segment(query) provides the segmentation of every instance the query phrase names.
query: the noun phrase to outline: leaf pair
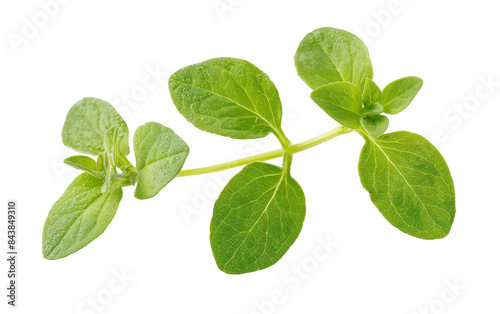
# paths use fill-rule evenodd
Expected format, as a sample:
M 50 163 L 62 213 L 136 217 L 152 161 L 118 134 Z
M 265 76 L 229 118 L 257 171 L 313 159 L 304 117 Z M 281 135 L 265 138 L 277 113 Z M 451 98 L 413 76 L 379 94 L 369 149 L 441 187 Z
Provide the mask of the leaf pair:
M 370 108 L 375 109 L 376 113 L 375 114 L 385 113 L 393 115 L 403 111 L 413 100 L 423 85 L 422 79 L 412 76 L 399 79 L 388 84 L 382 91 L 371 78 L 367 78 L 365 84 L 363 92 L 363 104 L 364 108 Z
M 418 77 L 406 77 L 390 83 L 381 91 L 373 81 L 373 71 L 367 48 L 356 36 L 345 31 L 329 28 L 320 28 L 308 34 L 300 44 L 295 57 L 295 63 L 299 75 L 313 90 L 311 97 L 325 112 L 338 122 L 347 127 L 358 131 L 365 139 L 366 143 L 361 153 L 359 164 L 359 172 L 362 184 L 369 192 L 373 202 L 388 221 L 400 230 L 413 236 L 425 239 L 441 238 L 449 234 L 455 213 L 455 197 L 453 183 L 449 170 L 443 158 L 436 148 L 421 136 L 407 132 L 399 132 L 382 135 L 386 130 L 390 121 L 380 113 L 396 114 L 405 109 L 417 94 L 423 83 Z
M 136 130 L 134 137 L 134 147 L 137 166 L 133 167 L 126 157 L 130 152 L 128 141 L 129 134 L 127 125 L 114 108 L 107 102 L 93 98 L 84 98 L 73 106 L 67 115 L 62 134 L 64 144 L 82 153 L 97 156 L 97 161 L 87 156 L 74 156 L 66 159 L 65 163 L 85 172 L 77 177 L 51 209 L 45 223 L 43 235 L 43 253 L 45 258 L 50 259 L 62 258 L 79 250 L 102 234 L 113 218 L 122 197 L 122 187 L 137 184 L 135 196 L 140 199 L 146 199 L 154 196 L 179 173 L 189 152 L 188 145 L 170 129 L 154 122 L 147 123 Z
M 271 266 L 281 258 L 293 243 L 300 232 L 305 216 L 305 198 L 301 187 L 290 175 L 290 163 L 280 167 L 260 162 L 255 162 L 246 166 L 229 181 L 216 202 L 210 229 L 210 238 L 212 250 L 218 267 L 226 273 L 236 274 L 254 271 Z M 282 107 L 277 89 L 268 76 L 248 61 L 231 58 L 217 58 L 183 68 L 171 76 L 169 85 L 173 101 L 180 113 L 195 126 L 208 132 L 237 139 L 247 139 L 260 138 L 272 133 L 281 141 L 284 151 L 289 143 L 281 128 Z

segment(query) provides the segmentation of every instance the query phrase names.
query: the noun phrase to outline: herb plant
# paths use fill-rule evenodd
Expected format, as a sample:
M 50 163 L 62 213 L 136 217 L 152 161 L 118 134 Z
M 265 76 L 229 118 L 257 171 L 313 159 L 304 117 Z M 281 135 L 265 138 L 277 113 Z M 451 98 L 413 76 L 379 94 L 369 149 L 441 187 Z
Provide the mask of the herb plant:
M 241 274 L 266 268 L 277 262 L 297 239 L 304 221 L 306 208 L 305 196 L 298 182 L 291 175 L 292 155 L 344 134 L 354 131 L 364 138 L 365 144 L 361 152 L 358 169 L 362 185 L 369 193 L 372 201 L 385 218 L 395 227 L 412 236 L 424 239 L 441 239 L 449 233 L 455 216 L 455 197 L 452 177 L 443 157 L 431 143 L 419 135 L 404 131 L 385 134 L 389 124 L 388 115 L 397 114 L 407 107 L 422 87 L 423 81 L 416 77 L 407 77 L 396 80 L 381 90 L 373 80 L 373 69 L 366 46 L 353 34 L 333 28 L 322 28 L 309 33 L 300 44 L 295 57 L 295 66 L 300 77 L 312 90 L 311 99 L 341 125 L 321 135 L 293 145 L 281 128 L 282 106 L 276 87 L 267 75 L 248 61 L 231 58 L 217 58 L 183 68 L 172 75 L 169 81 L 171 96 L 179 112 L 196 127 L 207 132 L 236 139 L 255 139 L 274 134 L 281 144 L 281 149 L 217 165 L 195 169 L 181 170 L 189 152 L 187 144 L 170 129 L 155 122 L 147 123 L 136 130 L 133 138 L 136 166 L 125 157 L 130 153 L 128 141 L 129 132 L 125 122 L 111 105 L 99 99 L 85 98 L 74 105 L 69 111 L 62 131 L 63 143 L 79 152 L 97 157 L 75 156 L 64 160 L 67 164 L 84 171 L 71 184 L 49 212 L 43 232 L 43 253 L 46 259 L 58 259 L 78 251 L 99 236 L 113 219 L 122 196 L 122 187 L 135 185 L 135 198 L 144 199 L 153 197 L 175 177 L 203 174 L 241 166 L 246 166 L 230 180 L 215 203 L 210 229 L 210 241 L 215 261 L 221 270 L 230 274 Z M 282 168 L 263 162 L 283 156 Z

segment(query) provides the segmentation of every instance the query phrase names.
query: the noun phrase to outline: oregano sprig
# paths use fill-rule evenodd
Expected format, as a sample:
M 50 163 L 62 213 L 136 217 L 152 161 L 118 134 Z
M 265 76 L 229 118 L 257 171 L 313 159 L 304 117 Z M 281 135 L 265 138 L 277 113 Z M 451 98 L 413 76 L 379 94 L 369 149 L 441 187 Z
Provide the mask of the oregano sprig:
M 266 268 L 276 263 L 287 251 L 298 237 L 305 218 L 306 207 L 305 196 L 299 184 L 292 176 L 293 155 L 344 134 L 356 132 L 366 140 L 360 155 L 358 169 L 362 185 L 367 190 L 374 205 L 393 226 L 412 236 L 424 239 L 441 239 L 449 233 L 455 216 L 455 195 L 452 177 L 444 159 L 435 147 L 420 135 L 404 131 L 386 133 L 389 126 L 389 115 L 396 114 L 407 108 L 424 83 L 420 78 L 409 76 L 394 81 L 382 89 L 373 81 L 373 70 L 367 47 L 352 33 L 332 28 L 320 28 L 306 35 L 295 54 L 295 65 L 299 76 L 312 89 L 311 99 L 340 125 L 325 133 L 300 143 L 292 143 L 281 128 L 282 106 L 278 91 L 272 81 L 264 72 L 248 61 L 232 58 L 216 58 L 180 69 L 170 77 L 169 86 L 172 99 L 179 112 L 196 127 L 207 132 L 236 139 L 255 139 L 273 134 L 280 142 L 281 148 L 261 154 L 207 167 L 181 170 L 189 152 L 187 144 L 170 129 L 156 122 L 147 123 L 136 130 L 133 138 L 136 166 L 125 157 L 130 153 L 127 125 L 111 105 L 99 99 L 85 98 L 71 107 L 63 128 L 63 143 L 79 152 L 96 158 L 81 155 L 67 158 L 65 163 L 85 172 L 75 179 L 52 208 L 45 224 L 43 238 L 43 254 L 48 259 L 62 258 L 79 250 L 98 237 L 112 220 L 122 197 L 122 188 L 136 185 L 135 197 L 141 199 L 152 198 L 176 177 L 197 175 L 244 166 L 228 183 L 215 203 L 210 229 L 210 243 L 217 266 L 228 274 L 241 274 Z M 278 157 L 284 157 L 281 167 L 264 162 Z

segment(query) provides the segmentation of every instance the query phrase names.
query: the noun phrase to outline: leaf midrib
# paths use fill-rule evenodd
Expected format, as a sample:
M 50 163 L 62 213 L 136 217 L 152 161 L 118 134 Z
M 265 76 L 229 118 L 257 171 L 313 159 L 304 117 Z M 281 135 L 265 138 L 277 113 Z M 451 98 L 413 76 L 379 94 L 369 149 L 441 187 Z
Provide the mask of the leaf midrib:
M 405 182 L 410 188 L 413 193 L 421 203 L 425 211 L 425 212 L 431 219 L 435 225 L 439 226 L 440 230 L 444 232 L 442 226 L 437 223 L 433 217 L 429 212 L 426 205 L 415 191 L 412 186 L 407 180 L 406 178 L 397 167 L 393 161 L 388 156 L 383 149 L 372 137 L 367 135 L 367 138 L 383 153 L 386 158 L 390 163 L 403 179 Z M 396 209 L 396 211 L 401 218 L 402 219 L 401 215 Z
M 227 261 L 224 265 L 224 269 L 230 261 L 234 258 L 241 247 L 255 227 L 262 217 L 267 211 L 271 203 L 274 199 L 281 184 L 282 183 L 286 173 L 288 172 L 284 170 L 283 168 L 282 173 L 280 179 L 274 187 L 275 190 L 274 190 L 273 194 L 260 215 L 252 226 L 248 231 L 247 234 L 240 244 L 236 249 L 231 257 Z M 266 240 L 266 246 L 267 244 L 267 238 Z
M 102 137 L 104 136 L 104 134 L 93 122 L 86 113 L 79 108 L 76 109 L 85 117 L 85 120 L 87 120 L 96 132 L 97 133 Z M 99 113 L 100 115 L 100 112 Z
M 315 36 L 315 41 L 318 45 L 320 48 L 320 49 L 324 54 L 330 61 L 335 68 L 335 69 L 342 79 L 342 81 L 346 81 L 346 80 L 343 75 L 339 69 L 337 65 L 332 59 L 330 56 L 330 54 L 325 50 L 316 37 L 316 33 Z
M 412 85 L 408 88 L 402 93 L 391 99 L 384 103 L 384 105 L 389 105 L 393 103 L 395 101 L 402 98 L 405 99 L 408 97 L 403 97 L 405 98 L 401 97 L 404 96 L 417 85 L 421 83 L 422 82 L 416 82 L 416 83 Z
M 227 100 L 252 113 L 256 115 L 262 120 L 267 123 L 267 124 L 275 133 L 276 134 L 280 134 L 279 130 L 272 124 L 259 113 L 255 111 L 253 111 L 248 108 L 229 98 L 223 95 L 221 95 L 211 90 L 191 84 L 177 80 L 173 79 L 175 82 L 189 86 L 201 90 L 211 93 Z M 241 86 L 237 80 L 235 80 L 238 84 L 247 94 L 246 89 Z M 250 102 L 255 106 L 253 103 L 253 101 L 249 98 Z M 248 93 L 247 96 L 248 97 Z
M 58 220 L 65 216 L 66 216 L 70 214 L 80 212 L 80 213 L 73 223 L 68 227 L 64 235 L 58 243 L 52 248 L 47 256 L 50 256 L 55 249 L 58 248 L 67 236 L 69 231 L 71 228 L 81 217 L 88 209 L 90 207 L 104 196 L 106 196 L 105 194 L 99 193 L 98 193 L 96 198 L 91 201 L 84 209 L 76 210 L 73 212 L 58 217 Z
M 244 90 L 247 97 L 252 104 L 255 110 L 257 111 L 257 108 L 254 102 L 248 93 L 247 89 L 243 87 L 240 83 L 231 73 L 231 72 L 221 67 L 214 65 L 209 65 L 207 66 L 212 66 L 221 70 L 228 74 L 240 87 Z M 273 121 L 276 125 L 277 124 L 275 116 L 271 106 L 270 100 L 262 85 L 259 81 L 260 80 L 256 80 L 263 89 L 270 108 L 271 109 L 270 111 L 273 117 Z M 267 120 L 262 117 L 262 119 L 271 125 Z M 254 75 L 253 73 L 250 74 Z

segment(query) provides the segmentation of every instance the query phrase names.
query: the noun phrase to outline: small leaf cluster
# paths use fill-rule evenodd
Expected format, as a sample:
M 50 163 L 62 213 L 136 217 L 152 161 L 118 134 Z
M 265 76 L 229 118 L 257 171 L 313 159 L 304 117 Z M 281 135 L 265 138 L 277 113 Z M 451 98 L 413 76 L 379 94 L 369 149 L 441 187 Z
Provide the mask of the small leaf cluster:
M 135 198 L 146 199 L 154 196 L 180 172 L 190 150 L 183 140 L 170 129 L 155 122 L 146 123 L 136 130 L 133 141 L 137 164 L 134 167 L 126 157 L 130 153 L 129 142 L 129 133 L 127 125 L 117 111 L 107 102 L 94 98 L 84 98 L 70 108 L 63 127 L 62 138 L 65 145 L 85 155 L 72 156 L 63 161 L 68 165 L 83 171 L 69 186 L 50 211 L 46 220 L 43 232 L 43 256 L 48 259 L 58 259 L 78 251 L 102 234 L 114 217 L 122 196 L 122 187 L 136 185 Z
M 423 81 L 417 77 L 405 77 L 388 84 L 382 91 L 373 80 L 373 72 L 367 49 L 355 36 L 344 31 L 327 28 L 322 28 L 313 32 L 306 37 L 300 45 L 295 58 L 299 75 L 308 85 L 314 88 L 311 97 L 326 113 L 342 125 L 355 130 L 362 128 L 375 138 L 385 133 L 389 125 L 389 119 L 381 113 L 394 115 L 402 111 L 409 105 L 423 85 Z M 336 72 L 336 76 L 328 78 L 329 83 L 318 85 L 316 66 L 322 66 L 329 63 L 332 71 Z M 339 59 L 338 62 L 331 56 L 342 55 L 344 49 L 354 48 L 365 52 L 353 57 L 347 61 Z M 346 39 L 343 45 L 335 45 L 339 37 Z M 321 54 L 329 56 L 323 60 L 316 58 Z M 353 69 L 357 69 L 358 73 L 349 73 Z

